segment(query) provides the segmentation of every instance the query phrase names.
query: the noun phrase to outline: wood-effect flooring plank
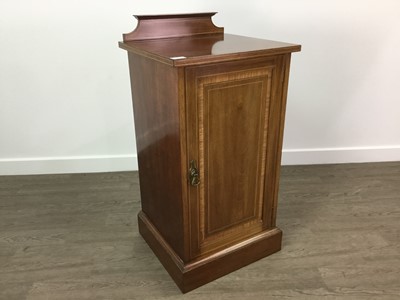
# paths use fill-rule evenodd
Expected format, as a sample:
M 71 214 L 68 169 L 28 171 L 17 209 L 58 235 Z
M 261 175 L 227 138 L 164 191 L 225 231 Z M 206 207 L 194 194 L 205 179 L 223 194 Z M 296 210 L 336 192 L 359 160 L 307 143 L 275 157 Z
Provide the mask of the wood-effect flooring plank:
M 41 299 L 192 299 L 346 299 L 400 299 L 400 162 L 384 163 L 305 166 L 287 166 L 282 168 L 277 223 L 283 231 L 283 247 L 281 251 L 186 294 L 182 295 L 162 266 L 138 233 L 136 215 L 140 208 L 140 192 L 137 172 L 24 176 L 0 176 L 0 299 Z

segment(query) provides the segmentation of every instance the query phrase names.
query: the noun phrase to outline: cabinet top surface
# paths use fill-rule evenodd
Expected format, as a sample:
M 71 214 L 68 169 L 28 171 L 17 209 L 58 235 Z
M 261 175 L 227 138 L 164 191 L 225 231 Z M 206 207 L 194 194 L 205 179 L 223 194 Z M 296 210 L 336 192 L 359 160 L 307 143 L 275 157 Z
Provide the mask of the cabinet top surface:
M 128 51 L 140 54 L 174 66 L 195 65 L 214 62 L 266 56 L 300 51 L 301 46 L 299 45 L 248 37 L 230 34 L 216 34 L 192 36 L 142 40 L 119 42 L 120 47 Z

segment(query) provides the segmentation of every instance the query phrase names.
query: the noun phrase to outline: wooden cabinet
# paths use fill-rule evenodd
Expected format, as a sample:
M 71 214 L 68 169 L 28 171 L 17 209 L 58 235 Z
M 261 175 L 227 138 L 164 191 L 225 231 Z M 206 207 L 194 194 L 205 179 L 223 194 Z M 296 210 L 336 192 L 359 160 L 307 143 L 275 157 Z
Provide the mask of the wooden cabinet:
M 128 51 L 137 146 L 142 206 L 142 210 L 139 214 L 139 231 L 182 291 L 186 292 L 268 255 L 280 250 L 282 232 L 275 226 L 279 176 L 287 87 L 291 52 L 300 51 L 300 46 L 296 45 L 226 34 L 212 23 L 211 18 L 214 13 L 146 16 L 136 16 L 138 23 L 136 30 L 125 35 L 120 47 Z

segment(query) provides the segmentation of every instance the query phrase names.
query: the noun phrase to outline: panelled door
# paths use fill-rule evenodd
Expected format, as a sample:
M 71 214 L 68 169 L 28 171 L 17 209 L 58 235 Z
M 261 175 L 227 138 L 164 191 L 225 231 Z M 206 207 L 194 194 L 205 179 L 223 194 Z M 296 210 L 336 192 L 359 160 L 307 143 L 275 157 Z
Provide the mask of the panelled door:
M 190 257 L 194 258 L 220 250 L 273 227 L 273 217 L 276 198 L 274 190 L 275 183 L 276 159 L 275 155 L 279 136 L 279 120 L 270 117 L 273 111 L 282 109 L 281 104 L 282 93 L 278 88 L 283 77 L 281 64 L 283 60 L 279 55 L 275 57 L 215 64 L 214 65 L 186 68 L 186 89 L 187 163 L 190 168 L 188 174 L 189 180 L 188 198 L 190 233 Z

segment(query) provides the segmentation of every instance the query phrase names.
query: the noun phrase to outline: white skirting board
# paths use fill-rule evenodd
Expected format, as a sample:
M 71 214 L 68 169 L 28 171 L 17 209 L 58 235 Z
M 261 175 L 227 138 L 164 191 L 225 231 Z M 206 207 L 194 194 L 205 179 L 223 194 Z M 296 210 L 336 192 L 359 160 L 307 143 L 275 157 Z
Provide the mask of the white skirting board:
M 0 159 L 0 175 L 22 175 L 45 174 L 81 173 L 109 172 L 120 171 L 127 171 L 138 170 L 137 155 L 135 154 L 131 154 L 129 155 L 115 155 L 93 156 L 52 157 L 38 158 L 5 159 Z
M 372 147 L 355 147 L 333 148 L 294 149 L 284 149 L 282 155 L 282 165 L 297 165 L 320 164 L 356 163 L 376 162 L 395 161 L 400 161 L 400 146 L 376 146 Z
M 29 158 L 0 159 L 0 175 L 22 175 L 45 174 L 82 173 L 104 172 L 127 171 L 138 170 L 137 154 L 128 154 L 126 155 L 83 156 L 61 157 Z M 303 149 L 284 149 L 282 156 L 282 165 L 288 165 L 326 164 L 347 163 L 380 162 L 389 161 L 400 161 L 400 146 L 383 146 L 381 147 L 363 147 L 341 148 L 325 148 Z

